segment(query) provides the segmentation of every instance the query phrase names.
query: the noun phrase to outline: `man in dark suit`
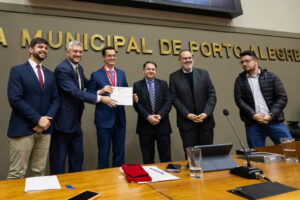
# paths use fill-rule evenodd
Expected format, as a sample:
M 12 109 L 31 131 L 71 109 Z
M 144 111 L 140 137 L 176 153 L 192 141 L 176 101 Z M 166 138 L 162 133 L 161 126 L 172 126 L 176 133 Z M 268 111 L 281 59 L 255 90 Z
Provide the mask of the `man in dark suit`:
M 43 176 L 45 170 L 47 157 L 50 143 L 50 139 L 52 131 L 52 120 L 56 113 L 59 106 L 59 100 L 57 88 L 53 72 L 47 69 L 42 65 L 42 61 L 47 57 L 48 49 L 48 42 L 44 39 L 40 38 L 36 38 L 31 41 L 29 49 L 30 57 L 28 61 L 24 64 L 13 67 L 10 72 L 7 91 L 8 93 L 8 99 L 12 110 L 7 134 L 10 152 L 10 163 L 8 175 L 8 179 L 24 178 L 25 176 L 28 165 L 29 165 L 32 172 L 32 176 Z
M 179 59 L 178 60 L 182 66 L 179 70 L 171 74 L 170 77 L 169 87 L 173 97 L 173 104 L 177 111 L 177 125 L 179 129 L 183 144 L 184 150 L 188 147 L 199 145 L 213 144 L 213 129 L 215 125 L 213 113 L 216 103 L 216 96 L 214 87 L 207 71 L 193 67 L 193 58 L 191 52 L 187 50 L 182 50 L 179 55 Z
M 101 94 L 109 99 L 106 103 L 101 102 L 96 105 L 95 114 L 95 124 L 97 129 L 98 147 L 98 169 L 109 168 L 109 157 L 111 145 L 112 143 L 113 161 L 112 166 L 117 167 L 124 163 L 125 145 L 126 120 L 125 115 L 125 111 L 124 106 L 118 105 L 116 101 L 110 98 L 109 95 L 113 92 L 112 86 L 119 87 L 127 87 L 128 85 L 126 79 L 125 72 L 115 67 L 116 59 L 116 53 L 113 47 L 107 47 L 102 50 L 102 57 L 105 63 L 103 67 L 97 71 L 92 73 L 90 81 L 91 81 L 87 91 L 96 94 L 99 89 Z
M 139 98 L 138 102 L 134 104 L 134 108 L 138 114 L 138 119 L 136 132 L 139 134 L 139 140 L 142 153 L 143 159 L 144 164 L 154 163 L 155 149 L 155 141 L 157 142 L 157 146 L 160 160 L 160 162 L 171 162 L 171 150 L 170 133 L 172 132 L 170 124 L 168 115 L 172 107 L 172 97 L 169 91 L 166 81 L 155 78 L 157 71 L 157 67 L 156 63 L 151 61 L 146 61 L 143 66 L 143 71 L 145 78 L 133 84 L 133 89 L 135 94 L 136 93 Z
M 95 104 L 101 100 L 100 95 L 88 93 L 83 90 L 88 86 L 89 82 L 85 77 L 83 68 L 79 63 L 82 57 L 83 47 L 81 42 L 75 40 L 68 43 L 66 52 L 67 58 L 55 68 L 55 75 L 59 91 L 60 99 L 61 100 L 58 112 L 54 122 L 54 133 L 53 131 L 50 147 L 50 174 L 58 174 L 65 173 L 65 166 L 66 158 L 68 155 L 69 167 L 69 172 L 76 172 L 81 171 L 82 167 L 84 154 L 83 149 L 83 139 L 81 125 L 81 119 L 84 107 L 84 102 Z

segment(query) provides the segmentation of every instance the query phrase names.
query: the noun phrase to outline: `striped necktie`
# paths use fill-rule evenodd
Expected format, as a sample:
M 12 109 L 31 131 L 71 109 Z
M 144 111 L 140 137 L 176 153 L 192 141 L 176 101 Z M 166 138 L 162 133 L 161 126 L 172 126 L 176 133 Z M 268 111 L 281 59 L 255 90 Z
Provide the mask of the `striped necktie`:
M 43 89 L 43 87 L 44 83 L 42 74 L 40 69 L 40 65 L 37 65 L 38 78 L 39 80 L 40 88 Z
M 155 112 L 155 98 L 153 86 L 152 87 L 153 81 L 149 81 L 148 84 L 149 82 L 149 93 L 151 106 L 152 110 L 152 114 L 156 113 Z

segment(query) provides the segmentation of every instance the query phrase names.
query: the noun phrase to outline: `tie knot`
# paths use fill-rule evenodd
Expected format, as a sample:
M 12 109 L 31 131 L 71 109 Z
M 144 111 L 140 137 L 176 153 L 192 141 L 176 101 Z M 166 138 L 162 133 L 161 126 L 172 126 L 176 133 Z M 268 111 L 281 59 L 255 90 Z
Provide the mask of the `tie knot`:
M 37 68 L 40 69 L 40 65 L 38 63 Z

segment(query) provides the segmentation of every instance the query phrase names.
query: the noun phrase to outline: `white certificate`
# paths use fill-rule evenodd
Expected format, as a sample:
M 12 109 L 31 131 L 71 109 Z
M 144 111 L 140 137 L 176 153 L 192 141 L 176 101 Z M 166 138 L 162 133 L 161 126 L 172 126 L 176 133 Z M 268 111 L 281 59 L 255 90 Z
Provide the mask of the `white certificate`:
M 113 89 L 113 91 L 110 96 L 113 99 L 117 101 L 117 105 L 133 105 L 133 88 L 131 87 L 112 87 Z

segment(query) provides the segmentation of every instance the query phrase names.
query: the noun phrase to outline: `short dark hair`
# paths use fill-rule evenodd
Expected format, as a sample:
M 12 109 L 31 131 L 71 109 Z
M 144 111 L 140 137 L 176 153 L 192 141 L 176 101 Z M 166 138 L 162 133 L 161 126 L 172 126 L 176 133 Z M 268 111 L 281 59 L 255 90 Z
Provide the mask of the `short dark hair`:
M 153 64 L 157 70 L 157 64 L 153 61 L 146 61 L 143 65 L 143 69 L 145 69 L 146 65 L 149 64 Z
M 33 47 L 37 44 L 44 44 L 48 45 L 48 41 L 47 40 L 43 38 L 37 37 L 38 38 L 34 38 L 30 43 L 30 47 L 33 48 L 35 48 Z
M 247 55 L 252 57 L 257 60 L 258 59 L 254 51 L 247 50 L 240 53 L 240 58 Z
M 106 50 L 114 50 L 116 53 L 116 49 L 115 51 L 114 47 L 109 46 L 102 49 L 102 56 L 105 56 L 106 54 Z

